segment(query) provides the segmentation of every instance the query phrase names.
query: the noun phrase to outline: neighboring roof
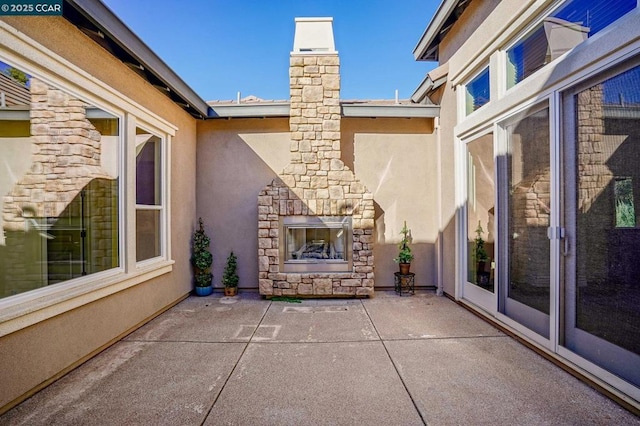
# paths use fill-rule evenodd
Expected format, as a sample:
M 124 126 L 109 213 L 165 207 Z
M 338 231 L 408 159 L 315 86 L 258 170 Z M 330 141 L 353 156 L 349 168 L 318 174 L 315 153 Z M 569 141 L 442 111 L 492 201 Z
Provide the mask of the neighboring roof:
M 105 49 L 135 71 L 175 103 L 196 118 L 206 118 L 208 114 L 208 105 L 134 33 L 108 8 L 98 0 L 64 0 L 63 9 L 63 16 Z
M 431 118 L 439 115 L 439 106 L 431 104 L 419 104 L 413 103 L 409 100 L 361 100 L 340 100 L 343 117 L 409 118 Z M 212 111 L 209 118 L 221 118 L 226 119 L 241 118 L 289 117 L 290 109 L 289 101 L 282 100 L 270 101 L 261 99 L 254 96 L 250 96 L 236 101 L 211 101 L 207 102 Z
M 439 43 L 456 21 L 472 0 L 443 0 L 421 37 L 413 52 L 415 60 L 434 61 L 439 61 Z

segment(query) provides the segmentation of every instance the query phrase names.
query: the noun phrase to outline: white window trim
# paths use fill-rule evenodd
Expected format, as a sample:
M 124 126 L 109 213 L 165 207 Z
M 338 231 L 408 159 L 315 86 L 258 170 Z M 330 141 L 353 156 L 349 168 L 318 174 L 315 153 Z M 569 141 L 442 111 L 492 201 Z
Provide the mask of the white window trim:
M 508 59 L 508 51 L 524 40 L 532 34 L 534 30 L 542 24 L 546 18 L 566 5 L 568 0 L 557 0 L 547 7 L 537 12 L 539 16 L 527 24 L 525 28 L 521 30 L 511 37 L 510 41 L 503 46 L 499 51 L 500 57 L 499 69 L 502 76 L 501 84 L 504 89 L 500 92 L 500 96 L 510 92 L 523 83 L 526 79 L 519 82 L 510 88 L 506 80 Z M 572 51 L 589 42 L 592 38 L 596 37 L 603 32 L 611 32 L 616 31 L 615 25 L 611 25 L 581 43 L 573 49 L 565 53 L 552 62 L 562 61 L 565 56 L 570 55 Z M 624 19 L 630 15 L 640 14 L 640 0 L 638 0 L 636 9 L 622 16 L 614 22 L 618 22 Z M 533 77 L 537 74 L 542 72 L 552 64 L 550 63 L 531 74 L 527 79 Z
M 170 242 L 169 238 L 170 228 L 168 209 L 171 200 L 169 190 L 170 176 L 170 159 L 169 155 L 170 149 L 170 135 L 164 134 L 160 131 L 141 121 L 137 121 L 134 128 L 139 128 L 152 134 L 160 139 L 161 159 L 160 167 L 161 173 L 160 198 L 161 202 L 160 205 L 147 205 L 135 204 L 136 197 L 135 190 L 132 199 L 134 212 L 141 210 L 157 210 L 161 212 L 160 217 L 160 238 L 161 252 L 159 256 L 137 262 L 135 254 L 131 260 L 135 261 L 136 268 L 144 268 L 148 265 L 159 262 L 171 259 L 170 254 Z M 133 152 L 134 176 L 136 176 L 135 169 L 135 146 Z M 134 252 L 137 248 L 134 242 L 133 247 Z M 134 214 L 134 225 L 135 223 L 135 213 Z
M 614 27 L 610 27 L 600 32 L 582 43 L 548 66 L 543 68 L 507 91 L 499 98 L 493 99 L 482 108 L 467 116 L 460 115 L 461 101 L 465 99 L 458 93 L 458 124 L 454 130 L 457 136 L 462 137 L 483 127 L 489 122 L 501 121 L 515 110 L 522 108 L 526 104 L 532 104 L 550 96 L 555 91 L 563 90 L 567 87 L 598 72 L 605 67 L 610 67 L 640 53 L 640 37 L 634 38 L 633 34 L 637 34 L 638 22 L 640 18 L 640 7 L 621 18 Z M 500 52 L 500 57 L 507 54 Z M 507 60 L 501 57 L 500 62 Z
M 462 90 L 459 91 L 459 99 L 461 99 L 462 107 L 459 112 L 459 122 L 472 115 L 486 106 L 491 104 L 493 93 L 494 95 L 495 90 L 492 86 L 493 79 L 493 73 L 492 68 L 489 63 L 485 63 L 462 84 L 460 86 Z M 467 113 L 467 103 L 468 85 L 486 71 L 489 75 L 489 101 L 477 109 Z
M 4 22 L 0 20 L 0 61 L 10 64 L 36 76 L 43 81 L 118 116 L 122 136 L 120 170 L 121 179 L 119 221 L 120 266 L 113 269 L 0 299 L 0 337 L 6 335 L 116 293 L 172 271 L 173 263 L 170 256 L 169 196 L 170 186 L 170 140 L 176 133 L 177 127 L 131 99 L 116 91 L 109 86 Z M 135 161 L 131 161 L 132 147 L 135 160 L 135 145 L 131 141 L 135 136 L 135 121 L 134 117 L 139 118 L 144 127 L 152 130 L 161 137 L 165 151 L 163 185 L 165 208 L 163 227 L 165 238 L 162 243 L 165 251 L 161 258 L 155 258 L 153 262 L 135 264 L 135 251 L 130 249 L 135 243 L 135 185 L 132 196 L 127 177 L 131 177 L 131 165 L 135 177 Z M 129 262 L 133 253 L 134 263 Z M 133 215 L 133 229 L 130 221 Z

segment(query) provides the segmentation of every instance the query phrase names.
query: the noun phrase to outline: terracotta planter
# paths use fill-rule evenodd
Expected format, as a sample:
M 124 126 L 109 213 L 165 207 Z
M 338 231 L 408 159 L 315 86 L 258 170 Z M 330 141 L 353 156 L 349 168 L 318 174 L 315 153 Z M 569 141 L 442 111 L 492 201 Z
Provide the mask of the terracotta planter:
M 237 293 L 237 287 L 226 287 L 224 288 L 225 296 L 232 297 L 236 295 Z
M 409 263 L 399 263 L 399 266 L 400 274 L 405 275 L 409 274 L 410 272 L 410 268 L 411 264 Z

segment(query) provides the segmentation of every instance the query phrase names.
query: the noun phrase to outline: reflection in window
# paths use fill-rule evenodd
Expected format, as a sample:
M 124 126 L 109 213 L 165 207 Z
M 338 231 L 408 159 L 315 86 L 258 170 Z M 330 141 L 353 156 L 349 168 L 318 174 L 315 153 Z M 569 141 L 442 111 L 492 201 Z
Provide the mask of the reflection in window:
M 508 60 L 507 69 L 508 88 L 512 87 L 561 55 L 595 34 L 636 7 L 636 0 L 617 0 L 613 2 L 609 0 L 569 0 L 559 9 L 543 20 L 543 22 L 521 41 L 507 51 Z
M 162 148 L 161 139 L 137 127 L 136 135 L 136 260 L 140 261 L 162 256 L 161 243 L 162 207 L 161 184 Z
M 523 113 L 506 126 L 508 137 L 507 175 L 509 192 L 508 197 L 508 231 L 505 240 L 508 250 L 508 297 L 549 315 L 550 285 L 550 246 L 547 231 L 550 224 L 551 202 L 551 190 L 549 109 L 546 102 Z M 548 329 L 536 331 L 543 335 L 548 335 Z
M 118 210 L 118 182 L 119 120 L 110 114 L 7 64 L 0 63 L 0 90 L 3 94 L 0 104 L 0 150 L 3 154 L 0 170 L 0 201 L 2 214 L 0 219 L 0 298 L 114 268 L 119 265 Z
M 489 102 L 490 98 L 489 68 L 488 67 L 466 85 L 466 113 L 467 115 Z
M 640 67 L 636 67 L 582 90 L 574 95 L 576 111 L 569 112 L 575 117 L 577 172 L 576 250 L 577 276 L 576 309 L 576 327 L 634 353 L 640 354 L 640 287 L 637 280 L 640 275 L 640 229 L 636 228 L 634 196 L 639 191 L 640 171 L 640 74 Z
M 467 281 L 480 286 L 493 292 L 494 288 L 494 254 L 495 194 L 494 171 L 493 134 L 488 134 L 472 141 L 467 144 L 468 160 L 467 244 L 468 249 L 467 276 Z
M 633 199 L 633 193 L 632 178 L 627 177 L 625 178 L 616 178 L 614 185 L 614 190 L 616 215 L 616 227 L 625 228 L 632 228 L 636 225 L 634 204 Z

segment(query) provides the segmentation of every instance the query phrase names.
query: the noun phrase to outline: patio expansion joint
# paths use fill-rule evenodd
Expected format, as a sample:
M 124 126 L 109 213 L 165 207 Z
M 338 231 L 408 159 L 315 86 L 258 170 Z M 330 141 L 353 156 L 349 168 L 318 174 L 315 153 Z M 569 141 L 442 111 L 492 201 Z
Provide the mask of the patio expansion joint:
M 259 328 L 267 314 L 273 302 L 269 301 L 268 307 L 264 310 L 263 314 L 248 341 L 244 342 L 230 342 L 233 343 L 244 343 L 244 347 L 240 355 L 237 359 L 233 367 L 225 379 L 218 393 L 206 411 L 206 413 L 201 421 L 200 426 L 204 425 L 212 410 L 219 398 L 243 357 L 248 347 Z
M 398 367 L 391 356 L 391 355 L 384 340 L 381 337 L 379 332 L 376 327 L 374 322 L 369 313 L 364 303 L 361 302 L 363 308 L 373 327 L 375 332 L 379 337 L 386 354 L 397 375 L 412 403 L 417 413 L 423 424 L 423 425 L 427 426 L 427 422 L 418 406 L 416 401 L 411 393 L 400 372 Z

